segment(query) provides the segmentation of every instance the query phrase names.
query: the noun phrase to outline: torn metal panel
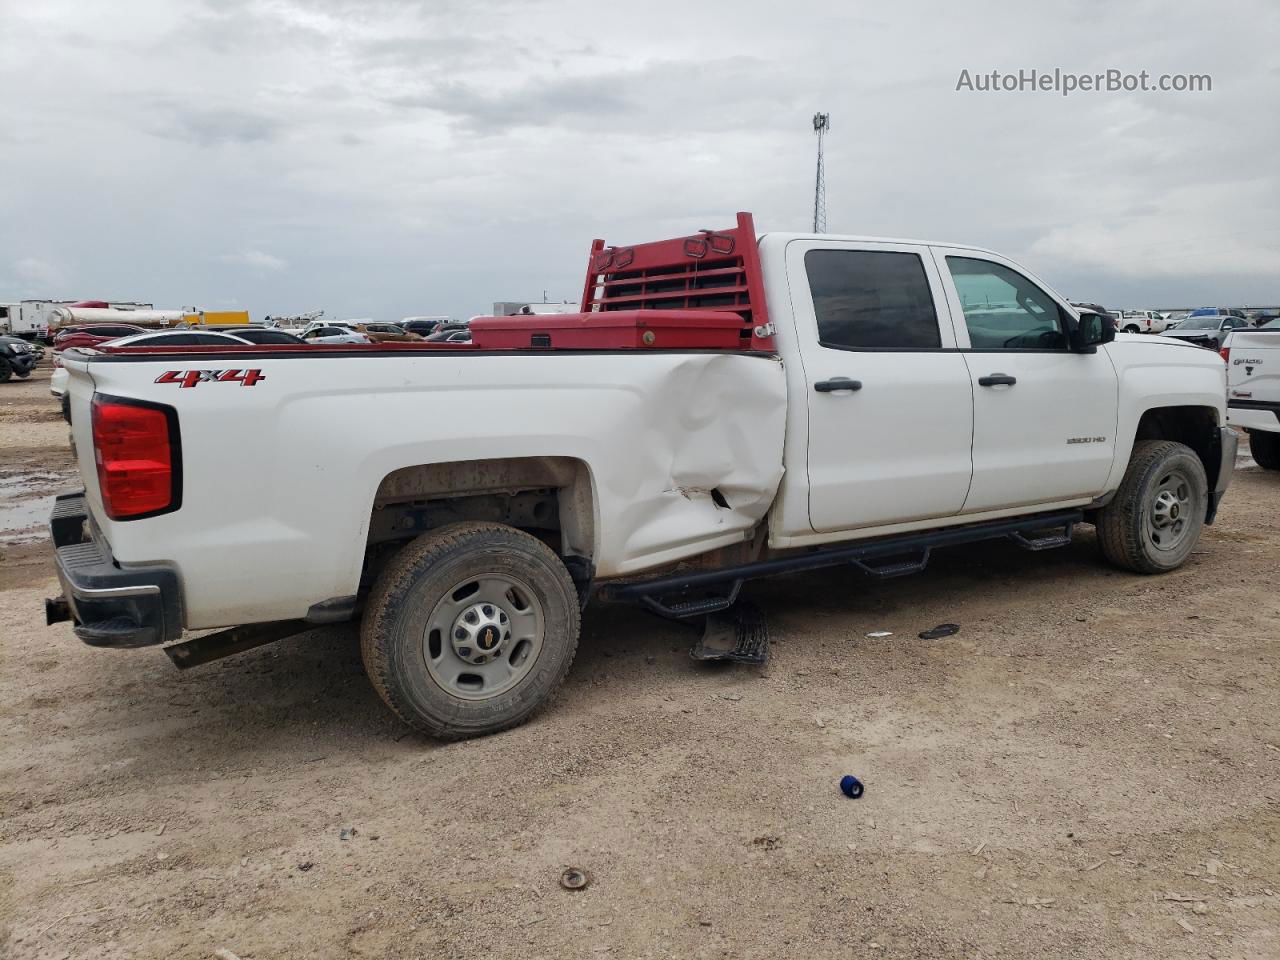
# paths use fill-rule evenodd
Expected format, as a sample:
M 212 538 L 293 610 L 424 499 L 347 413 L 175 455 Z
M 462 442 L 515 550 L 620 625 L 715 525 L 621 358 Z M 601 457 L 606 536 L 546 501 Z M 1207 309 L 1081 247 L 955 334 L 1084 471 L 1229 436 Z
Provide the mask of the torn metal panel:
M 782 449 L 786 410 L 785 382 L 780 362 L 728 355 L 673 355 L 659 382 L 646 392 L 645 423 L 646 450 L 632 453 L 644 478 L 606 536 L 620 538 L 623 545 L 616 567 L 618 573 L 651 565 L 659 553 L 668 561 L 738 539 L 752 530 L 768 511 L 782 477 Z

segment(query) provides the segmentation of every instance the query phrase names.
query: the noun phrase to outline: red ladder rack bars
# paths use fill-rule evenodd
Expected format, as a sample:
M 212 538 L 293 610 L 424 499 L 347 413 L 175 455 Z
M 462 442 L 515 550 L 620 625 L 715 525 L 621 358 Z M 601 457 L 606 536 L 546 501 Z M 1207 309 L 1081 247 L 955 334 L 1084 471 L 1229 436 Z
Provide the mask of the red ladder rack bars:
M 735 228 L 724 230 L 704 230 L 694 235 L 627 246 L 608 246 L 599 238 L 592 244 L 581 308 L 584 314 L 608 312 L 658 310 L 737 314 L 742 319 L 739 348 L 773 353 L 773 329 L 769 322 L 752 214 L 739 211 Z

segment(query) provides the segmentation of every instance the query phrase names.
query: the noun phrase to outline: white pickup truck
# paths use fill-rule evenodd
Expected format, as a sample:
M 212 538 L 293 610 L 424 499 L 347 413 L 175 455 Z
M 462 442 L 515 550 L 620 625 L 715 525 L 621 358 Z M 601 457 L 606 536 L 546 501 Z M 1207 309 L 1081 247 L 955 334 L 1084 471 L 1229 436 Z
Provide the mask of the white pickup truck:
M 518 724 L 550 697 L 570 667 L 587 598 L 640 601 L 665 616 L 700 616 L 731 607 L 745 579 L 844 563 L 881 576 L 920 570 L 934 547 L 1001 537 L 1035 550 L 1068 542 L 1073 524 L 1093 523 L 1105 558 L 1127 570 L 1156 574 L 1183 565 L 1229 483 L 1237 442 L 1226 424 L 1226 377 L 1219 354 L 1169 340 L 1116 334 L 1098 313 L 1080 313 L 1016 262 L 972 246 L 823 235 L 757 234 L 748 214 L 734 228 L 630 246 L 592 245 L 581 314 L 475 319 L 470 344 L 385 344 L 66 351 L 72 433 L 85 490 L 58 498 L 51 522 L 64 596 L 48 601 L 48 621 L 73 620 L 78 637 L 101 647 L 163 644 L 176 665 L 189 666 L 323 623 L 362 617 L 361 648 L 374 687 L 404 722 L 439 737 L 463 738 Z M 182 633 L 220 627 L 222 632 L 183 640 Z
M 1116 326 L 1120 331 L 1128 333 L 1162 333 L 1168 326 L 1168 321 L 1164 315 L 1154 310 L 1129 310 L 1118 313 L 1116 320 Z
M 1280 320 L 1272 320 L 1257 329 L 1241 328 L 1227 334 L 1221 353 L 1227 364 L 1228 376 L 1228 423 L 1245 430 L 1249 437 L 1250 451 L 1256 463 L 1265 469 L 1280 470 Z

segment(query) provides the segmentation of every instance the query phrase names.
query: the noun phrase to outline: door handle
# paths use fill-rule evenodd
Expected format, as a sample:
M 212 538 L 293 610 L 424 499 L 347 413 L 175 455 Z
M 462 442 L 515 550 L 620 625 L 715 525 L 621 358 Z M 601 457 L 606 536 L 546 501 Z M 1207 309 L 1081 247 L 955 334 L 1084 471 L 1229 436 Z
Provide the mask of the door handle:
M 862 389 L 862 382 L 843 377 L 837 377 L 831 379 L 814 382 L 814 390 L 818 392 L 828 393 L 838 391 L 856 391 Z
M 982 386 L 1013 385 L 1017 382 L 1014 376 L 1001 373 L 997 373 L 991 375 L 980 377 L 978 383 Z

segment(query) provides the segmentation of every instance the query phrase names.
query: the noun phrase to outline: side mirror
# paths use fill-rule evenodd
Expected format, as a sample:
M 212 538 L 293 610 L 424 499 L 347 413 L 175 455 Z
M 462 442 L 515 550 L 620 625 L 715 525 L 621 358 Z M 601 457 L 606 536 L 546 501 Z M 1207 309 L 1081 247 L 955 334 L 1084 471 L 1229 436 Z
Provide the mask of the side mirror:
M 1069 336 L 1071 349 L 1075 352 L 1086 353 L 1095 353 L 1098 345 L 1112 342 L 1115 338 L 1115 325 L 1112 319 L 1096 312 L 1085 310 L 1080 312 L 1079 321 L 1069 324 Z

